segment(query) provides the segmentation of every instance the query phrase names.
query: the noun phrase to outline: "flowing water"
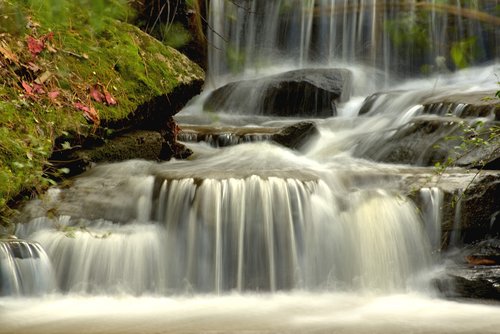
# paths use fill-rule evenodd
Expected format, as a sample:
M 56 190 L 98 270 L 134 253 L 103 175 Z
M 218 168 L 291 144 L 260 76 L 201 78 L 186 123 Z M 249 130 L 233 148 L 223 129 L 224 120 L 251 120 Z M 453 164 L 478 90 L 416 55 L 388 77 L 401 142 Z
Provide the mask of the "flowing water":
M 453 92 L 494 91 L 498 65 L 488 65 L 422 79 L 386 81 L 394 73 L 409 73 L 429 59 L 439 57 L 446 39 L 459 40 L 478 35 L 477 42 L 496 57 L 483 22 L 463 15 L 495 5 L 497 1 L 473 2 L 466 8 L 452 1 L 445 13 L 433 2 L 368 0 L 234 1 L 212 0 L 210 4 L 211 48 L 207 90 L 176 117 L 181 124 L 208 125 L 215 128 L 274 129 L 299 121 L 295 119 L 225 113 L 207 115 L 200 109 L 210 88 L 238 78 L 252 78 L 289 69 L 343 64 L 353 72 L 353 95 L 348 102 L 339 105 L 336 118 L 314 119 L 319 133 L 295 151 L 269 142 L 269 134 L 240 137 L 230 132 L 216 141 L 211 137 L 199 143 L 192 134 L 181 137 L 195 153 L 189 160 L 164 162 L 136 161 L 100 165 L 73 180 L 71 186 L 50 189 L 46 195 L 29 203 L 20 216 L 27 224 L 18 224 L 16 236 L 36 243 L 9 240 L 0 244 L 0 333 L 133 333 L 232 332 L 409 333 L 498 333 L 500 329 L 500 309 L 497 305 L 441 299 L 431 282 L 443 274 L 440 257 L 443 191 L 432 182 L 419 190 L 420 210 L 409 198 L 405 178 L 415 174 L 432 179 L 432 168 L 383 164 L 366 159 L 377 143 L 416 117 L 424 117 L 421 102 L 428 97 Z M 411 49 L 402 54 L 392 44 L 389 25 L 419 17 L 418 7 L 428 10 L 426 32 L 433 36 L 429 53 L 410 59 Z M 390 82 L 394 92 L 379 95 L 364 116 L 358 114 L 366 96 Z M 443 33 L 451 23 L 457 36 Z M 463 176 L 464 186 L 472 176 Z M 453 110 L 459 116 L 462 105 Z M 395 62 L 402 65 L 388 69 Z

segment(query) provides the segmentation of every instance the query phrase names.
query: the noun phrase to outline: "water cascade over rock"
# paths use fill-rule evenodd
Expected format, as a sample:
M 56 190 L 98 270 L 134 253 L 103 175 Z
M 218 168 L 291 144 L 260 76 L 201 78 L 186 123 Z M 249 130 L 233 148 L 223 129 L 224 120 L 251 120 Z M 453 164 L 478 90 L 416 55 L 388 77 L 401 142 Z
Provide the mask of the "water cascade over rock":
M 499 1 L 282 0 L 278 1 L 250 0 L 234 1 L 210 0 L 208 15 L 209 74 L 204 92 L 175 117 L 180 127 L 179 137 L 194 153 L 189 159 L 164 162 L 133 160 L 99 165 L 25 205 L 17 216 L 16 237 L 35 242 L 0 241 L 1 278 L 3 295 L 39 294 L 36 288 L 9 288 L 24 280 L 17 249 L 29 250 L 52 265 L 52 285 L 59 293 L 52 299 L 39 299 L 27 306 L 13 297 L 0 298 L 0 333 L 83 332 L 87 333 L 230 332 L 238 331 L 299 333 L 318 332 L 369 333 L 497 333 L 500 326 L 500 309 L 494 305 L 445 300 L 441 297 L 498 298 L 499 185 L 496 80 L 498 51 L 492 36 L 500 23 L 491 13 Z M 42 277 L 37 263 L 27 262 L 33 269 L 30 277 Z M 468 151 L 468 143 L 484 143 Z M 420 76 L 403 82 L 396 77 Z M 453 73 L 463 66 L 481 65 Z

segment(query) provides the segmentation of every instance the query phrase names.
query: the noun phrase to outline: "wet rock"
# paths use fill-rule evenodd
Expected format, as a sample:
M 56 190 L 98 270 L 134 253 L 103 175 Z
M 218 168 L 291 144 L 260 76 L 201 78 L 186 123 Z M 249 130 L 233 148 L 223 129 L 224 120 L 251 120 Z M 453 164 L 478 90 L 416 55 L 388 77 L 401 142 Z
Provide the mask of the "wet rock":
M 145 130 L 134 130 L 106 140 L 92 140 L 81 146 L 74 147 L 66 150 L 60 150 L 54 153 L 49 161 L 57 168 L 68 168 L 70 176 L 77 175 L 88 169 L 93 163 L 122 161 L 132 159 L 157 160 L 167 160 L 172 157 L 181 158 L 185 158 L 190 155 L 190 151 L 183 145 L 171 139 L 165 141 L 160 132 Z M 168 135 L 173 131 L 167 131 Z
M 179 140 L 186 142 L 204 142 L 213 147 L 223 147 L 252 142 L 273 141 L 283 146 L 293 149 L 300 149 L 301 146 L 313 137 L 319 133 L 314 122 L 305 121 L 281 127 L 260 127 L 256 128 L 252 127 L 228 127 L 230 126 L 220 127 L 183 125 L 179 135 Z
M 493 121 L 500 121 L 500 99 L 494 97 L 496 92 L 494 91 L 487 91 L 464 93 L 451 93 L 448 91 L 436 91 L 435 90 L 418 92 L 410 91 L 399 91 L 377 92 L 367 97 L 360 109 L 359 115 L 371 115 L 386 112 L 388 108 L 393 108 L 399 99 L 405 107 L 409 107 L 413 105 L 422 105 L 422 113 L 425 114 L 441 116 L 450 116 L 464 118 L 484 118 Z M 397 111 L 402 113 L 402 110 Z
M 229 83 L 213 91 L 207 99 L 203 108 L 208 111 L 224 111 L 232 113 L 254 113 L 267 115 L 288 116 L 331 117 L 336 115 L 336 104 L 349 100 L 352 76 L 350 71 L 345 69 L 302 69 L 252 80 L 248 80 Z
M 244 143 L 252 142 L 269 141 L 277 129 L 270 127 L 260 127 L 256 128 L 250 127 L 222 126 L 224 127 L 197 125 L 181 125 L 181 129 L 179 133 L 178 140 L 185 142 L 204 142 L 213 147 L 222 147 L 231 146 Z
M 313 137 L 318 135 L 319 133 L 315 123 L 311 122 L 301 122 L 286 127 L 282 129 L 277 133 L 272 136 L 272 140 L 278 143 L 283 146 L 293 149 L 298 149 L 302 146 Z
M 500 267 L 497 266 L 493 267 L 475 266 L 471 267 L 466 266 L 460 267 L 459 266 L 452 268 L 448 268 L 444 277 L 434 280 L 435 285 L 444 296 L 451 298 L 466 298 L 481 299 L 500 300 Z
M 420 166 L 433 166 L 437 163 L 469 168 L 491 169 L 496 170 L 500 163 L 500 151 L 498 143 L 489 139 L 490 127 L 498 126 L 498 122 L 486 122 L 476 129 L 483 134 L 476 136 L 467 129 L 477 128 L 472 122 L 470 126 L 456 118 L 422 116 L 411 121 L 396 131 L 391 135 L 382 139 L 374 144 L 370 144 L 370 149 L 363 148 L 357 149 L 356 155 L 382 162 L 401 164 L 410 164 Z M 476 138 L 491 142 L 488 144 L 475 143 Z
M 500 121 L 500 101 L 498 98 L 494 98 L 495 94 L 495 91 L 483 91 L 479 92 L 450 94 L 443 94 L 430 97 L 424 100 L 422 104 L 424 105 L 424 113 L 439 115 L 443 116 L 448 115 L 464 118 L 488 118 L 496 121 Z
M 484 178 L 479 182 L 472 185 L 465 189 L 457 204 L 461 214 L 457 217 L 455 208 L 449 208 L 454 211 L 449 213 L 444 218 L 453 215 L 453 220 L 459 219 L 458 223 L 460 229 L 459 233 L 461 242 L 465 244 L 475 243 L 482 240 L 492 238 L 500 238 L 500 173 L 496 175 L 490 175 Z M 473 254 L 467 254 L 470 256 L 477 256 Z M 444 225 L 448 225 L 445 220 Z
M 458 136 L 460 131 L 458 122 L 454 122 L 444 119 L 415 119 L 403 127 L 398 130 L 391 136 L 384 138 L 373 145 L 370 149 L 365 152 L 356 152 L 356 154 L 365 157 L 381 162 L 403 164 L 411 164 L 421 166 L 432 166 L 437 162 L 444 161 L 450 151 L 449 147 L 457 145 L 459 141 L 445 140 L 445 138 L 453 136 Z
M 491 299 L 500 300 L 500 239 L 487 239 L 465 247 L 459 250 L 455 250 L 448 254 L 448 259 L 454 264 L 448 264 L 442 277 L 436 279 L 436 283 L 439 289 L 445 296 L 457 298 L 462 298 Z

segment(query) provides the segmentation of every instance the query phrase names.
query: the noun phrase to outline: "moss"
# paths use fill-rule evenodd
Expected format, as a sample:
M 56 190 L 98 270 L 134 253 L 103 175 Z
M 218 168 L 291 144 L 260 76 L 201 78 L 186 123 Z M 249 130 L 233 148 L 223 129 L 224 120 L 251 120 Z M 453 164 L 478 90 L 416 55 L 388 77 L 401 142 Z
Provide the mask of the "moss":
M 165 45 L 124 21 L 133 14 L 123 0 L 5 0 L 0 3 L 0 65 L 0 216 L 5 218 L 9 202 L 25 190 L 41 190 L 51 182 L 47 175 L 56 172 L 47 161 L 52 152 L 56 138 L 69 133 L 76 137 L 86 137 L 99 130 L 100 125 L 129 118 L 139 106 L 159 96 L 169 94 L 179 85 L 204 78 L 202 70 L 177 51 Z M 31 37 L 44 42 L 41 52 L 36 55 L 30 54 L 27 41 Z M 92 86 L 103 94 L 107 92 L 117 103 L 107 103 L 96 100 L 91 93 Z M 95 110 L 99 119 L 87 120 L 81 106 Z M 35 82 L 40 83 L 37 89 Z

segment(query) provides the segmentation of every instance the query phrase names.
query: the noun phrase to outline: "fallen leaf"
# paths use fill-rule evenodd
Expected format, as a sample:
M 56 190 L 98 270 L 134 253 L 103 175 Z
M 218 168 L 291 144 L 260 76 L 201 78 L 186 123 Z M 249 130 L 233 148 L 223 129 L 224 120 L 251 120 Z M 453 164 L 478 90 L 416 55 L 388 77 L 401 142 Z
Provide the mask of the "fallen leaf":
M 89 111 L 89 108 L 83 104 L 79 102 L 75 102 L 77 103 L 74 103 L 74 107 L 85 112 Z
M 101 93 L 99 85 L 94 85 L 90 87 L 90 95 L 96 102 L 100 102 L 101 103 L 105 100 L 105 96 Z
M 94 107 L 90 106 L 91 107 L 87 110 L 89 111 L 84 111 L 84 115 L 86 119 L 90 121 L 96 125 L 97 125 L 100 123 L 100 119 L 97 111 Z
M 60 94 L 61 93 L 57 90 L 52 91 L 48 92 L 48 94 L 47 94 L 49 98 L 52 102 L 57 102 L 57 98 Z
M 32 87 L 26 82 L 24 81 L 23 80 L 21 84 L 24 89 L 28 95 L 33 95 L 33 91 Z
M 33 92 L 37 94 L 44 94 L 45 92 L 45 91 L 42 85 L 35 83 L 33 83 Z
M 84 117 L 89 121 L 93 122 L 96 126 L 100 124 L 100 119 L 97 111 L 94 107 L 90 106 L 90 107 L 83 104 L 79 102 L 75 102 L 77 103 L 74 103 L 75 108 L 79 109 L 79 110 L 83 111 Z
M 106 101 L 107 104 L 110 105 L 116 105 L 117 103 L 116 99 L 104 88 L 103 88 Z
M 28 48 L 34 58 L 35 57 L 44 49 L 44 40 L 40 40 L 30 36 L 27 37 L 27 42 Z

